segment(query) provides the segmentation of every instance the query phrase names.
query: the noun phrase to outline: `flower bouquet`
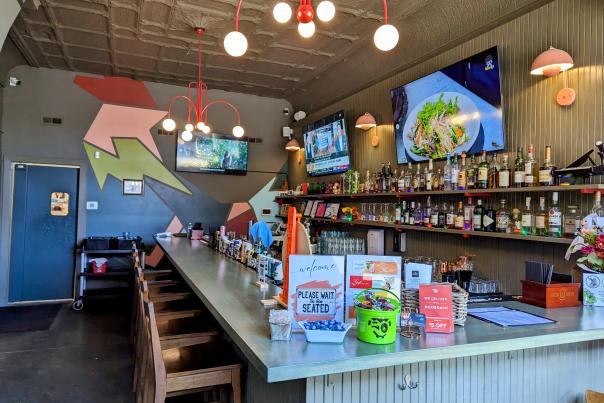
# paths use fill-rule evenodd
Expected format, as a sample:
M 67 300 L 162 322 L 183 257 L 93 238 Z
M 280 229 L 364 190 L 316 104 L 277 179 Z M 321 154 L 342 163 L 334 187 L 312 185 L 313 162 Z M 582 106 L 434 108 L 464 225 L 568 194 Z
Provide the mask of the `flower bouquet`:
M 583 301 L 584 305 L 597 306 L 604 306 L 604 232 L 602 227 L 595 226 L 591 228 L 583 228 L 577 235 L 566 252 L 565 259 L 569 260 L 571 256 L 576 253 L 581 255 L 576 261 L 577 268 L 581 269 L 581 274 L 583 286 Z

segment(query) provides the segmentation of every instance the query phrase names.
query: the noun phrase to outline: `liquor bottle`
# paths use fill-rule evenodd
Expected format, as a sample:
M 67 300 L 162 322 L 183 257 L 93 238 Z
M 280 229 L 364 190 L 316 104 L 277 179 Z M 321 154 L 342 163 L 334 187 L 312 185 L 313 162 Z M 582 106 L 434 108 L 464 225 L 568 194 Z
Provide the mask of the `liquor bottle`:
M 489 165 L 488 176 L 488 188 L 493 189 L 498 187 L 498 176 L 499 164 L 497 154 L 495 154 L 491 157 L 491 161 Z
M 517 154 L 516 159 L 514 165 L 514 187 L 520 187 L 524 186 L 525 177 L 524 154 L 523 146 L 519 146 L 517 150 Z
M 449 209 L 446 214 L 446 228 L 450 229 L 454 228 L 456 213 L 455 215 L 454 203 L 450 203 Z
M 394 193 L 398 192 L 398 171 L 399 170 L 395 169 L 391 177 L 390 184 L 390 192 Z
M 433 175 L 432 180 L 432 190 L 439 191 L 437 190 L 442 190 L 443 186 L 443 182 L 442 177 L 441 170 L 440 167 L 437 171 L 437 173 Z
M 405 208 L 404 211 L 404 219 L 403 223 L 406 225 L 412 225 L 412 214 L 411 214 L 414 209 L 414 202 L 411 202 L 409 208 Z
M 407 171 L 405 174 L 405 182 L 404 191 L 407 192 L 412 192 L 413 190 L 413 181 L 412 174 L 413 176 L 412 167 L 412 163 L 410 162 L 409 161 Z
M 432 207 L 430 217 L 429 223 L 430 225 L 429 226 L 434 228 L 438 227 L 439 215 L 439 208 L 437 203 L 436 205 Z
M 481 161 L 478 166 L 477 183 L 477 188 L 482 189 L 488 189 L 488 175 L 489 165 L 487 161 L 486 154 L 486 150 L 482 151 Z
M 454 154 L 452 163 L 451 168 L 451 186 L 452 190 L 458 190 L 459 171 L 459 167 L 458 163 L 457 154 Z
M 446 218 L 448 207 L 446 201 L 438 212 L 438 225 L 436 225 L 440 228 L 446 228 Z
M 429 191 L 433 190 L 433 160 L 429 158 L 428 166 L 429 167 L 425 169 L 425 191 Z
M 503 233 L 510 233 L 510 213 L 507 209 L 506 204 L 506 200 L 501 198 L 500 203 L 500 207 L 496 214 L 496 232 Z
M 384 191 L 385 184 L 386 178 L 386 167 L 385 163 L 381 163 L 381 167 L 379 172 L 378 175 L 378 187 L 376 191 L 376 192 L 380 193 Z M 343 188 L 342 187 L 344 193 L 344 186 Z
M 419 191 L 420 187 L 420 175 L 421 177 L 420 170 L 420 166 L 418 163 L 417 166 L 416 173 L 414 174 L 412 184 L 413 182 L 412 188 L 413 186 L 413 191 Z
M 522 234 L 522 214 L 519 208 L 513 208 L 511 214 L 511 232 L 515 234 Z
M 535 235 L 542 236 L 548 236 L 548 221 L 549 215 L 546 209 L 545 204 L 545 197 L 539 197 L 539 207 L 537 212 L 535 216 Z
M 466 154 L 464 151 L 461 155 L 461 165 L 459 169 L 458 176 L 458 183 L 457 188 L 460 190 L 466 190 L 467 188 L 467 173 L 466 158 Z
M 522 235 L 533 235 L 534 231 L 534 222 L 533 215 L 531 207 L 531 197 L 527 196 L 525 202 L 525 208 L 523 212 L 522 211 L 521 221 Z
M 534 157 L 534 148 L 532 144 L 529 144 L 527 151 L 527 157 L 525 163 L 525 171 L 524 186 L 528 187 L 532 187 L 537 185 L 538 177 L 538 167 L 536 159 Z
M 546 146 L 545 151 L 545 156 L 543 164 L 539 170 L 539 186 L 550 186 L 554 185 L 554 178 L 553 173 L 556 168 L 554 166 L 551 160 L 551 146 Z
M 482 200 L 478 198 L 476 206 L 473 211 L 472 228 L 475 231 L 482 231 L 483 229 L 482 220 L 484 212 L 484 209 L 482 205 Z
M 464 222 L 464 215 L 463 202 L 459 200 L 457 207 L 457 215 L 456 213 L 454 224 L 454 228 L 459 230 L 463 230 Z
M 510 184 L 510 175 L 509 162 L 508 155 L 504 153 L 503 157 L 503 161 L 498 173 L 498 187 L 503 188 L 509 188 Z
M 395 220 L 396 224 L 401 224 L 401 220 L 402 212 L 403 207 L 400 200 L 398 201 L 397 201 L 395 209 Z
M 489 203 L 486 208 L 482 218 L 483 230 L 487 232 L 495 232 L 496 228 L 496 212 L 492 207 L 490 203 Z
M 389 162 L 387 163 L 386 172 L 384 186 L 383 192 L 389 192 L 391 188 L 392 178 L 393 175 L 392 170 L 391 163 Z
M 558 192 L 552 192 L 552 202 L 549 211 L 549 236 L 552 237 L 558 238 L 562 237 L 564 219 L 562 211 L 560 209 L 558 197 Z
M 405 187 L 405 173 L 404 169 L 401 169 L 400 175 L 398 179 L 398 192 L 403 192 L 406 190 Z
M 467 169 L 466 176 L 466 188 L 468 189 L 472 189 L 476 188 L 477 176 L 477 167 L 475 155 L 471 155 L 470 163 Z
M 472 203 L 472 197 L 468 197 L 468 202 L 464 207 L 464 222 L 463 229 L 466 230 L 471 230 L 473 226 L 473 220 L 474 206 Z
M 414 211 L 413 216 L 413 221 L 414 219 L 413 225 L 419 226 L 423 225 L 423 212 L 420 201 L 418 202 Z
M 417 175 L 419 179 L 418 182 L 418 191 L 425 191 L 426 187 L 426 179 L 425 172 L 421 172 L 421 168 L 419 164 L 417 166 Z
M 594 194 L 594 203 L 591 212 L 591 214 L 593 214 L 597 217 L 604 217 L 604 209 L 601 205 L 601 192 L 597 190 Z
M 452 172 L 452 167 L 450 159 L 450 153 L 447 153 L 447 157 L 443 172 L 444 182 L 444 190 L 447 191 L 451 191 L 452 189 L 452 183 L 451 178 Z
M 423 222 L 423 226 L 428 227 L 430 226 L 430 222 L 432 211 L 431 201 L 431 197 L 429 196 L 428 195 L 426 206 L 422 212 Z
M 581 216 L 578 212 L 578 206 L 574 205 L 567 206 L 568 212 L 564 219 L 564 236 L 575 236 L 577 232 L 580 227 Z

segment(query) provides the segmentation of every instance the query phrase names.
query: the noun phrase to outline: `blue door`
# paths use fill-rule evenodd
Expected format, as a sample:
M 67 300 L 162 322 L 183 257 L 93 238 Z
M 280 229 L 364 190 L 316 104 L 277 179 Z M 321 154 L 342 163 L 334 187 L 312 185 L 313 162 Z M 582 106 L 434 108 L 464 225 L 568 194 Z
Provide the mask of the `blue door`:
M 73 299 L 73 282 L 76 246 L 78 181 L 79 168 L 26 164 L 13 164 L 13 192 L 9 292 L 9 302 L 36 301 L 64 299 Z

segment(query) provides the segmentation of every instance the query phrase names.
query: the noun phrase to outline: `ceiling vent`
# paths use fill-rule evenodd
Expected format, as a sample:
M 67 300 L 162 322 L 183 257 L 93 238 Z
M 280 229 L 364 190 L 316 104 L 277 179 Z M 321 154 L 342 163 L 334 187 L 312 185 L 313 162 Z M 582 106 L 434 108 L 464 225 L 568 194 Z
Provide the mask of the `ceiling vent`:
M 60 117 L 53 117 L 43 116 L 42 119 L 42 124 L 45 125 L 49 125 L 58 126 L 63 124 L 62 118 Z

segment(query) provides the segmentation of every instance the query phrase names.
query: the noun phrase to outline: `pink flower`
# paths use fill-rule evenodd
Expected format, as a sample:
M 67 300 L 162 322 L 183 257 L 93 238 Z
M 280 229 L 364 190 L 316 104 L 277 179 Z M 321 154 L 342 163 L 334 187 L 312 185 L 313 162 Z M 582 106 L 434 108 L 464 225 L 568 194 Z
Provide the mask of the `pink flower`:
M 586 245 L 580 249 L 580 252 L 583 254 L 588 255 L 594 252 L 595 248 L 591 245 Z

